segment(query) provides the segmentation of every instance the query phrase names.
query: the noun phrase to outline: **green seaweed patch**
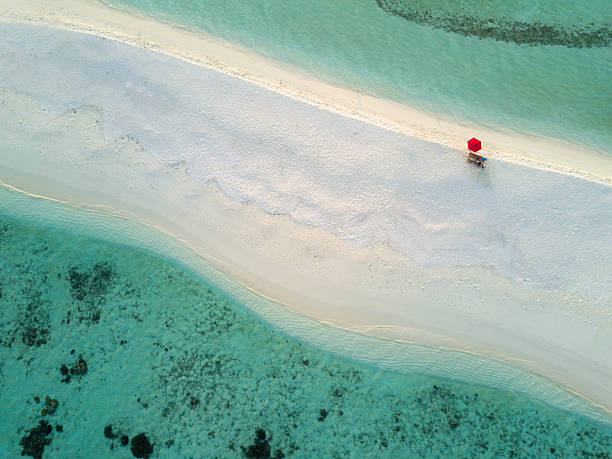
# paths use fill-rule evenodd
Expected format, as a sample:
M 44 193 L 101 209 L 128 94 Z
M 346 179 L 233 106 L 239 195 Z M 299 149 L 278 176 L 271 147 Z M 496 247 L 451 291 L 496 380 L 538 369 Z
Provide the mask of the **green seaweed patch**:
M 40 292 L 36 291 L 25 291 L 27 303 L 26 308 L 20 311 L 18 325 L 16 332 L 20 334 L 21 342 L 29 347 L 40 347 L 48 342 L 50 331 L 50 327 L 49 323 L 50 317 L 49 311 L 50 303 L 42 298 Z
M 593 25 L 582 28 L 548 24 L 537 22 L 532 23 L 501 18 L 481 18 L 469 15 L 449 12 L 442 10 L 434 11 L 420 8 L 409 0 L 377 0 L 378 6 L 386 13 L 400 17 L 410 22 L 465 36 L 471 36 L 483 39 L 489 38 L 498 41 L 512 42 L 521 45 L 538 46 L 543 45 L 562 46 L 574 48 L 608 47 L 612 41 L 612 29 L 609 24 Z
M 71 290 L 71 294 L 74 299 L 82 301 L 95 299 L 106 294 L 108 290 L 115 273 L 115 268 L 108 262 L 97 263 L 88 271 L 84 271 L 74 266 L 69 269 L 68 273 Z
M 92 269 L 86 270 L 73 266 L 69 268 L 68 275 L 71 296 L 76 302 L 76 309 L 78 313 L 78 319 L 82 322 L 90 324 L 99 322 L 101 315 L 101 306 L 106 300 L 106 296 L 111 286 L 116 273 L 114 265 L 109 262 L 100 262 L 93 265 Z M 69 323 L 71 319 L 71 311 L 68 311 L 66 322 Z
M 2 245 L 8 237 L 10 232 L 11 232 L 12 226 L 9 224 L 5 222 L 0 222 L 0 245 Z
M 50 336 L 50 316 L 51 304 L 47 297 L 48 289 L 48 271 L 41 266 L 46 259 L 49 248 L 48 240 L 38 233 L 33 233 L 21 225 L 11 224 L 4 222 L 0 225 L 0 280 L 1 290 L 0 299 L 4 305 L 0 310 L 0 326 L 5 330 L 0 339 L 1 345 L 9 348 L 18 341 L 29 347 L 39 347 L 48 343 Z

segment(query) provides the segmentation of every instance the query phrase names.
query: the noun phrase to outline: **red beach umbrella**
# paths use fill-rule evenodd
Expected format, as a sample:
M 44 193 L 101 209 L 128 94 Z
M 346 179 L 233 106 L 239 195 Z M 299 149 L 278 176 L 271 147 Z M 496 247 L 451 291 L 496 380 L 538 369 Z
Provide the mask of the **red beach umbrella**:
M 474 151 L 472 152 L 477 152 L 482 149 L 481 142 L 481 141 L 475 138 L 470 138 L 467 142 L 469 150 Z

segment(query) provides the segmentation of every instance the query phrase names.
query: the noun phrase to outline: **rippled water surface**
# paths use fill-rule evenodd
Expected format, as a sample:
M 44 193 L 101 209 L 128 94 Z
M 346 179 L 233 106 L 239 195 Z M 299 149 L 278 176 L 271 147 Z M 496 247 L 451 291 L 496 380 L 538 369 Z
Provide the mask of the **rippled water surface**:
M 295 64 L 322 78 L 405 102 L 459 120 L 468 120 L 487 125 L 571 140 L 608 152 L 612 143 L 612 91 L 610 87 L 612 13 L 606 0 L 588 2 L 547 0 L 511 2 L 470 1 L 350 0 L 327 2 L 319 0 L 272 2 L 265 0 L 233 1 L 207 0 L 105 0 L 107 4 L 130 9 L 243 44 L 257 52 Z

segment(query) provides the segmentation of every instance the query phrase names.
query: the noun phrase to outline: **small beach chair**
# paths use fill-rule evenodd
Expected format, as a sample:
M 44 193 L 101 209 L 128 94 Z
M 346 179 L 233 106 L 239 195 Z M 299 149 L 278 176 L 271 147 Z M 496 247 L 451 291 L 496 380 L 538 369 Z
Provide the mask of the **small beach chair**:
M 486 167 L 485 161 L 486 163 L 487 158 L 484 157 L 472 152 L 470 152 L 467 158 L 467 162 L 473 163 L 474 164 L 479 167 L 484 168 Z

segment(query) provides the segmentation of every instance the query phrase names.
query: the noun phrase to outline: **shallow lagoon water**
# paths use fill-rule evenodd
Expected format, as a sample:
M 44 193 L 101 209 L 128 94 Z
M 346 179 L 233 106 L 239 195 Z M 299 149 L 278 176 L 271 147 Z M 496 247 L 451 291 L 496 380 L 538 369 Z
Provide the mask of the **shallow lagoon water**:
M 479 455 L 544 457 L 548 455 L 609 457 L 612 446 L 612 429 L 607 425 L 547 405 L 525 395 L 413 372 L 385 370 L 326 352 L 288 337 L 257 317 L 210 282 L 150 252 L 85 236 L 90 230 L 87 219 L 80 219 L 84 228 L 55 217 L 58 204 L 3 192 L 0 220 L 0 324 L 2 328 L 0 396 L 5 420 L 0 428 L 0 453 L 6 457 L 17 457 L 29 441 L 20 442 L 42 420 L 63 428 L 48 435 L 43 457 L 132 457 L 128 446 L 122 446 L 120 438 L 145 433 L 153 445 L 153 457 L 239 457 L 269 448 L 271 457 L 396 457 L 400 455 L 472 457 Z M 40 415 L 47 396 L 59 402 L 53 414 Z M 124 238 L 121 227 L 106 226 L 106 232 Z M 81 359 L 87 363 L 87 372 L 71 371 Z M 112 435 L 103 434 L 107 425 L 112 425 Z M 35 206 L 44 217 L 33 217 Z

